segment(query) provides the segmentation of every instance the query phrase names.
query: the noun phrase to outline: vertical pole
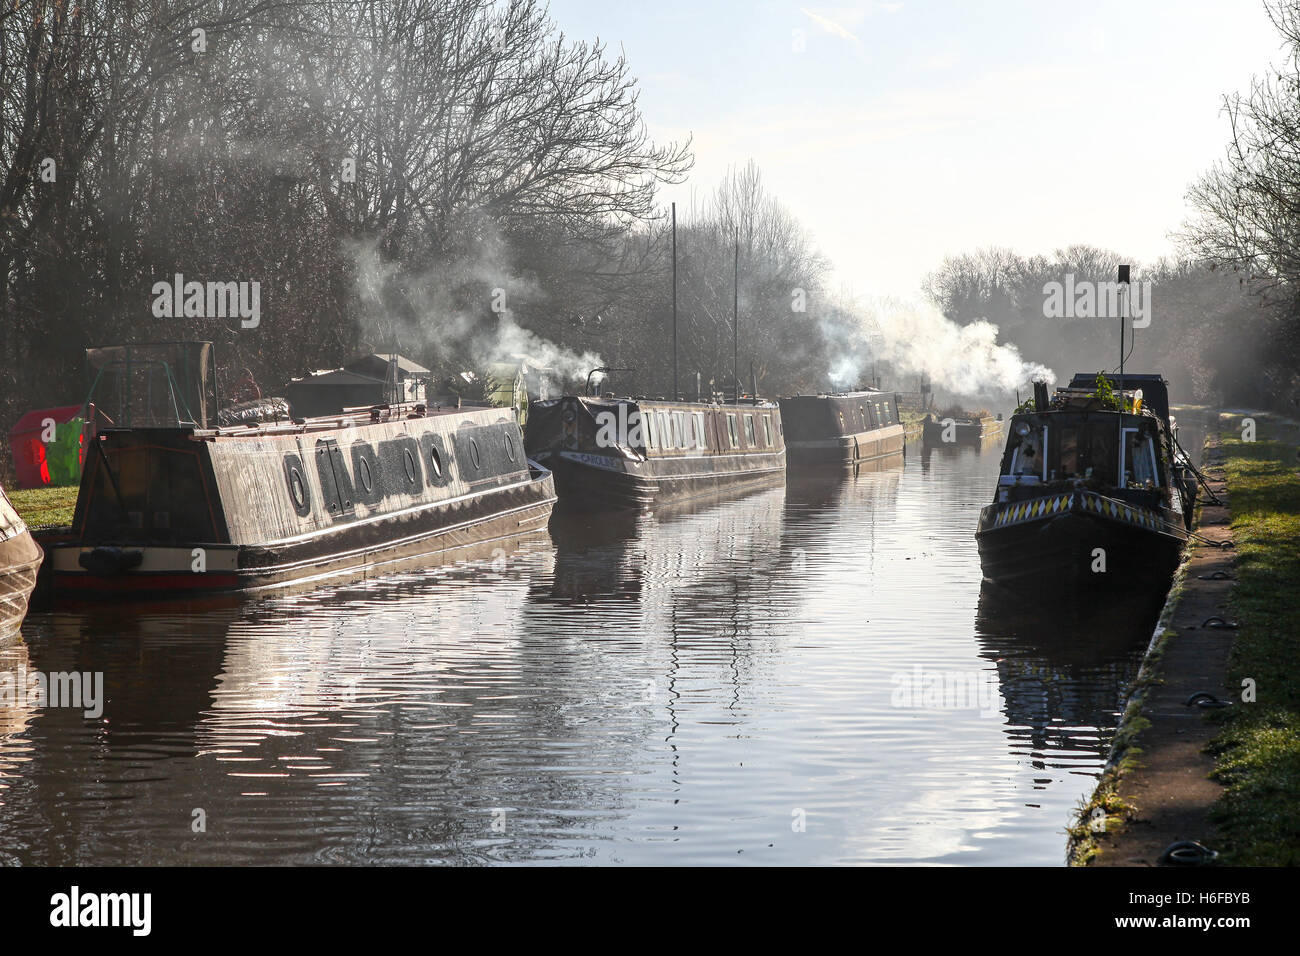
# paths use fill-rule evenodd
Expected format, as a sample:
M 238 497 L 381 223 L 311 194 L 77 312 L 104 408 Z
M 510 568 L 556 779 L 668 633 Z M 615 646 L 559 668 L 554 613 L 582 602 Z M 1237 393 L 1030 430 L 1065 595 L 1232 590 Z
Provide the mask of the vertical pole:
M 1130 277 L 1130 266 L 1126 264 L 1119 264 L 1117 277 L 1121 295 L 1120 336 L 1120 354 L 1119 373 L 1121 377 L 1121 390 L 1122 388 L 1122 377 L 1124 373 L 1125 353 L 1125 327 Z
M 676 205 L 673 201 L 672 206 L 672 307 L 673 329 L 673 401 L 679 401 L 678 372 L 678 338 L 677 315 L 677 270 L 676 247 Z
M 733 379 L 735 392 L 733 404 L 739 404 L 739 397 L 740 381 L 738 375 L 738 272 L 739 252 L 738 225 L 735 232 L 735 260 L 733 278 Z

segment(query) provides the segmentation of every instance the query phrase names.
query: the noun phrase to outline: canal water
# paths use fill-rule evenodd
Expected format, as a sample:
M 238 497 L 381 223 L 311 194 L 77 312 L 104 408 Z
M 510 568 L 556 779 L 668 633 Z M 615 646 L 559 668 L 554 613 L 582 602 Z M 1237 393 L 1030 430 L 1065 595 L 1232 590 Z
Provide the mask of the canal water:
M 24 643 L 0 650 L 0 678 L 34 672 L 103 673 L 103 714 L 0 698 L 0 864 L 575 863 L 628 864 L 1062 864 L 1071 812 L 1092 787 L 1160 603 L 1028 609 L 983 590 L 973 528 L 992 491 L 1001 447 L 924 449 L 911 444 L 902 463 L 852 476 L 791 481 L 786 487 L 637 517 L 557 515 L 547 532 L 446 567 L 404 570 L 367 581 L 260 599 L 34 613 L 23 626 Z M 1200 435 L 1184 427 L 1183 445 L 1200 448 Z

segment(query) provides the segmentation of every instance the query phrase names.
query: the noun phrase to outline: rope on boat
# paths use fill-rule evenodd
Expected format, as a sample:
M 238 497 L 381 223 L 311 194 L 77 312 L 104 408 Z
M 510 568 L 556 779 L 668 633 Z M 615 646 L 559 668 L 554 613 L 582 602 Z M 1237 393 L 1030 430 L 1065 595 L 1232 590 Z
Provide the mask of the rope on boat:
M 1233 541 L 1217 541 L 1181 526 L 1168 521 L 1152 511 L 1154 519 L 1163 527 L 1165 531 L 1186 540 L 1194 540 L 1217 548 L 1224 549 L 1233 547 Z M 1089 492 L 1097 497 L 1110 502 L 1121 508 L 1131 507 L 1126 502 L 1093 492 Z
M 1191 469 L 1197 480 L 1208 496 L 1209 503 L 1222 506 L 1223 502 L 1217 496 L 1209 486 L 1208 480 L 1198 467 L 1193 464 L 1191 458 L 1181 445 L 1176 435 L 1172 435 L 1173 439 L 1175 445 L 1182 454 L 1187 467 Z

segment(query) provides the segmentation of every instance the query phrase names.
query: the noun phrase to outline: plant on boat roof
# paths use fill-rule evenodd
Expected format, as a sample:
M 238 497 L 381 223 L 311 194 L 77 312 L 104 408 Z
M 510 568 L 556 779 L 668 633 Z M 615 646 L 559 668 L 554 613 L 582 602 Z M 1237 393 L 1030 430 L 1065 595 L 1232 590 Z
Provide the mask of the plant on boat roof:
M 1114 390 L 1112 384 L 1103 372 L 1099 372 L 1095 381 L 1095 390 L 1092 397 L 1096 398 L 1104 409 L 1123 412 L 1127 410 L 1127 401 L 1124 397 L 1122 391 L 1117 394 Z

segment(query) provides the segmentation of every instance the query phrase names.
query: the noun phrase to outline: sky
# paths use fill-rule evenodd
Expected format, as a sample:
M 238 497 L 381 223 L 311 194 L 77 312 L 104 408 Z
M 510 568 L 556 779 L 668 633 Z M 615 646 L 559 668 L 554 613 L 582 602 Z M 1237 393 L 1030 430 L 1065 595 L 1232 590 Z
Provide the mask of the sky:
M 551 18 L 570 39 L 598 39 L 625 53 L 640 90 L 639 105 L 652 137 L 664 141 L 693 137 L 696 164 L 687 184 L 663 190 L 663 202 L 677 201 L 679 221 L 703 201 L 730 166 L 756 161 L 767 188 L 797 216 L 833 265 L 832 286 L 857 295 L 915 297 L 925 275 L 950 255 L 1001 245 L 1029 256 L 1080 243 L 1107 247 L 1140 264 L 1176 252 L 1176 234 L 1188 219 L 1187 189 L 1223 153 L 1229 138 L 1223 96 L 1241 91 L 1282 56 L 1281 42 L 1260 0 L 1092 0 L 1082 4 L 1048 0 L 876 0 L 832 6 L 687 0 L 550 0 Z

